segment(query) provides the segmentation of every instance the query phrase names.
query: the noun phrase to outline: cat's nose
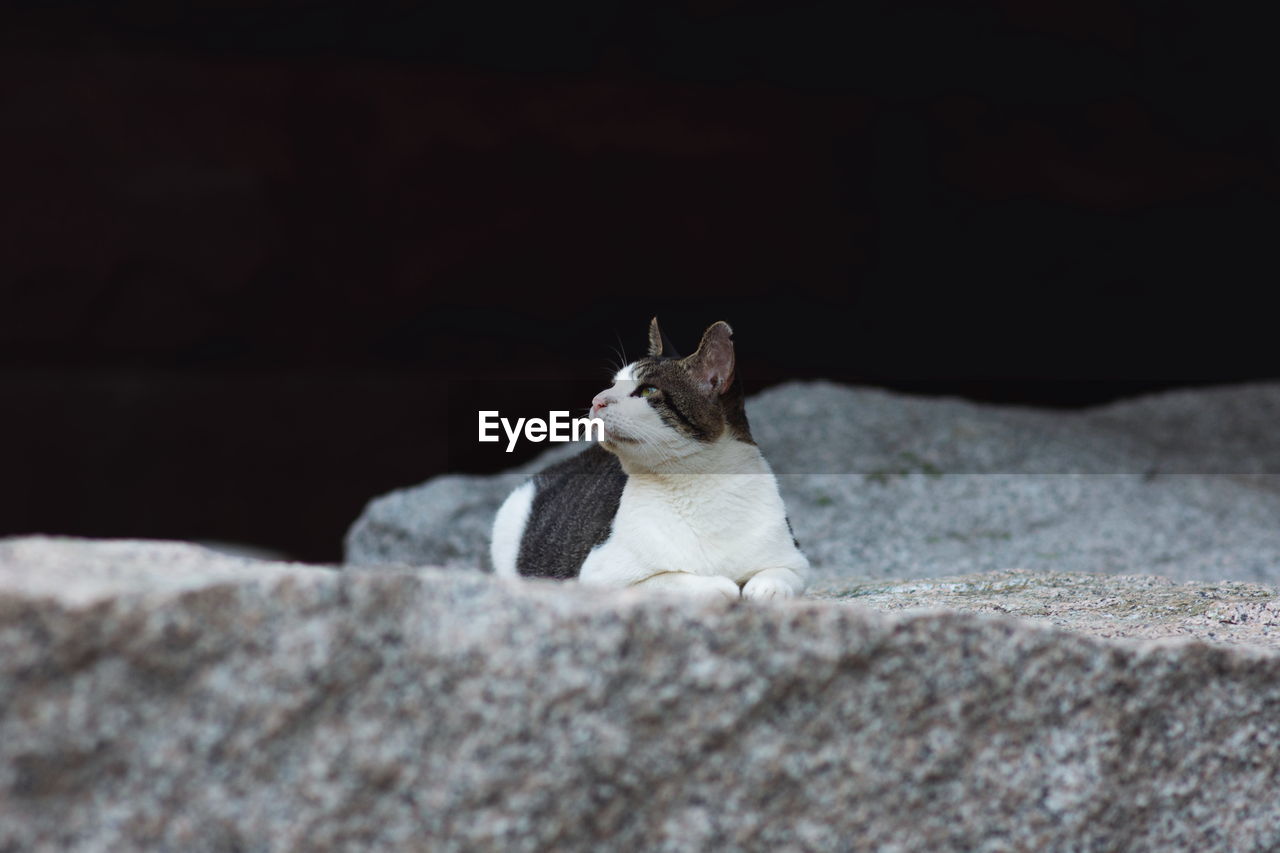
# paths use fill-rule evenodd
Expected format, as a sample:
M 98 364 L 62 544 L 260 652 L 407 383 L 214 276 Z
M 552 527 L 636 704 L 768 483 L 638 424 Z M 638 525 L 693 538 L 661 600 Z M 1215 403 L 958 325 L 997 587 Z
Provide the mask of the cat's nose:
M 616 403 L 616 398 L 603 392 L 594 397 L 592 401 L 591 412 L 594 417 L 600 410 L 613 403 Z

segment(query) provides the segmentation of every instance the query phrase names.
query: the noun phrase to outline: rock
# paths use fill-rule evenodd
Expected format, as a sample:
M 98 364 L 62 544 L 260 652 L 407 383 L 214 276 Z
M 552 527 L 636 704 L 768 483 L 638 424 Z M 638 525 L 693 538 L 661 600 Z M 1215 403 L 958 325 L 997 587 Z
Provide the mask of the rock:
M 494 477 L 463 475 L 447 475 L 434 478 L 423 486 L 397 490 L 373 500 L 348 532 L 345 541 L 346 562 L 357 565 L 400 563 L 470 569 L 481 567 L 491 571 L 488 542 L 493 519 L 504 498 L 524 477 L 505 474 Z
M 747 403 L 754 433 L 777 474 L 798 538 L 819 574 L 869 578 L 920 577 L 1009 569 L 1163 574 L 1174 579 L 1280 581 L 1280 443 L 1275 437 L 1280 417 L 1280 385 L 1261 385 L 1168 393 L 1079 412 L 1056 412 L 919 397 L 819 383 L 789 383 L 754 397 Z M 493 514 L 510 487 L 546 462 L 497 477 L 441 477 L 372 502 L 347 537 L 347 562 L 364 565 L 386 561 L 487 568 L 487 536 Z M 560 446 L 552 459 L 574 451 Z
M 1274 850 L 1280 842 L 1280 652 L 1186 640 L 1106 640 L 1006 616 L 928 609 L 882 613 L 846 603 L 806 600 L 769 605 L 694 603 L 635 590 L 603 591 L 430 569 L 334 570 L 238 559 L 178 544 L 26 539 L 0 542 L 0 849 L 158 849 L 181 850 L 483 849 Z M 1134 603 L 1155 608 L 1203 592 L 1223 611 L 1275 602 L 1275 590 L 1115 579 L 1028 575 L 957 581 L 985 586 L 975 600 L 995 602 L 1004 582 L 1018 581 L 1017 601 L 1052 600 L 1062 624 L 1072 625 L 1072 599 L 1094 600 L 1118 583 Z M 964 598 L 964 589 L 925 581 L 876 591 L 829 590 L 827 594 L 889 606 Z
M 829 578 L 812 584 L 806 595 L 811 598 L 857 604 L 885 611 L 927 607 L 974 613 L 1006 614 L 1099 637 L 1145 639 L 1188 638 L 1255 647 L 1280 647 L 1280 599 L 1274 587 L 1242 582 L 1175 582 L 1163 577 L 1052 572 L 1008 571 L 923 579 L 852 582 L 842 578 Z

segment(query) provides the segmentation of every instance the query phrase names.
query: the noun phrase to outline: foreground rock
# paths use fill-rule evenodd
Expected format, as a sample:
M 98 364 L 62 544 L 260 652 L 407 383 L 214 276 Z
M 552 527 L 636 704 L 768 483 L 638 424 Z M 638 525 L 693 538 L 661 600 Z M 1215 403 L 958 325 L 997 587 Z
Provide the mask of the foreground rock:
M 1007 569 L 1161 574 L 1172 578 L 1280 582 L 1280 384 L 1170 393 L 1074 413 L 979 405 L 956 400 L 921 398 L 819 383 L 781 385 L 748 401 L 754 433 L 778 475 L 799 541 L 819 572 L 856 577 L 919 577 Z M 353 563 L 403 562 L 458 567 L 488 566 L 487 537 L 494 512 L 510 488 L 543 463 L 493 478 L 448 476 L 374 500 L 347 535 L 347 561 Z M 549 460 L 575 451 L 558 447 Z
M 231 558 L 174 544 L 27 539 L 0 543 L 0 849 L 326 850 L 331 849 L 691 849 L 1274 850 L 1280 841 L 1280 655 L 1267 649 L 1186 641 L 1139 642 L 1098 639 L 1007 617 L 929 610 L 885 614 L 845 604 L 810 600 L 775 606 L 698 605 L 629 591 L 600 594 L 569 585 L 507 583 L 475 573 L 400 570 L 344 572 Z M 824 594 L 889 604 L 888 590 L 830 588 Z

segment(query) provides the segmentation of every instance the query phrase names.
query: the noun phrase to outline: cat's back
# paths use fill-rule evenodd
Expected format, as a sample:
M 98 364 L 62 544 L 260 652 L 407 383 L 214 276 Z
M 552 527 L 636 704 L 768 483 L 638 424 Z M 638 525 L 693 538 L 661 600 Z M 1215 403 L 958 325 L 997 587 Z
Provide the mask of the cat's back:
M 545 469 L 512 492 L 499 510 L 494 524 L 491 553 L 496 572 L 503 575 L 567 579 L 577 577 L 584 561 L 592 548 L 608 539 L 627 478 L 615 456 L 594 444 L 581 453 Z

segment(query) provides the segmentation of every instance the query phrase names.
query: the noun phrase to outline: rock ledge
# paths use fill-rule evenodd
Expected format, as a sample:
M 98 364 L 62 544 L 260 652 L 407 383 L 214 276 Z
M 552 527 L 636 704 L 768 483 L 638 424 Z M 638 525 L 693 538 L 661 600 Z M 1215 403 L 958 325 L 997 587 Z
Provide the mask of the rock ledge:
M 1280 656 L 1269 649 L 1185 641 L 1103 640 L 1010 617 L 932 609 L 891 613 L 815 600 L 768 606 L 695 604 L 629 590 L 603 594 L 571 586 L 504 582 L 476 573 L 417 570 L 345 571 L 239 560 L 177 544 L 26 539 L 0 542 L 0 849 L 324 850 L 357 846 L 391 849 L 673 849 L 1273 850 L 1280 845 Z

